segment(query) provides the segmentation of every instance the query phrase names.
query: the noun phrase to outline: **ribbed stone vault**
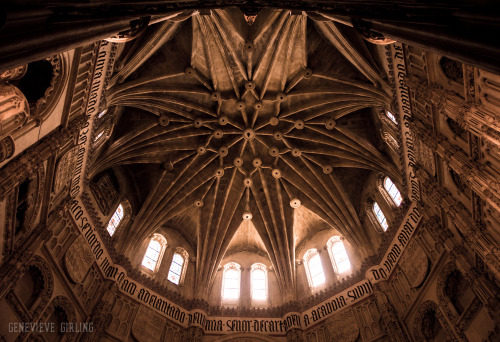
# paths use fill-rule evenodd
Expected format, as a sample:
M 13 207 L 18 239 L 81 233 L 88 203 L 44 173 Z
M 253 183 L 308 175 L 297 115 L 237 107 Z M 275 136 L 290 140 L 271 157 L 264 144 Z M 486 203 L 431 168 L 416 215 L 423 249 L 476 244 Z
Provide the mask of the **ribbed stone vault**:
M 400 176 L 397 168 L 375 145 L 377 132 L 370 114 L 371 108 L 389 107 L 392 96 L 371 50 L 354 32 L 330 22 L 315 22 L 305 15 L 278 10 L 262 10 L 253 26 L 247 25 L 238 9 L 212 11 L 158 24 L 134 42 L 128 44 L 117 62 L 118 67 L 107 92 L 108 105 L 124 107 L 114 135 L 94 159 L 91 169 L 92 177 L 106 170 L 120 168 L 141 169 L 141 176 L 130 180 L 142 187 L 147 169 L 160 170 L 158 178 L 153 178 L 131 225 L 118 243 L 120 251 L 136 251 L 141 242 L 162 226 L 174 227 L 193 242 L 196 253 L 196 291 L 202 297 L 207 294 L 207 280 L 210 285 L 233 237 L 243 220 L 251 220 L 273 265 L 282 291 L 293 295 L 295 287 L 295 240 L 294 209 L 302 205 L 337 230 L 365 255 L 374 250 L 360 221 L 358 203 L 354 203 L 339 175 L 353 173 L 360 169 L 383 173 L 397 180 Z M 147 112 L 143 120 L 130 120 L 138 112 Z M 350 117 L 361 123 L 363 127 L 348 125 Z

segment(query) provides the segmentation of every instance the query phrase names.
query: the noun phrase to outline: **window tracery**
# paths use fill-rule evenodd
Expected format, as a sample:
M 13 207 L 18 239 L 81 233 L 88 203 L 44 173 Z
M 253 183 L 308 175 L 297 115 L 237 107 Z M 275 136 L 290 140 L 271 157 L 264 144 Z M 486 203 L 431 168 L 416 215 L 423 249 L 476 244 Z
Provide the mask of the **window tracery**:
M 222 290 L 223 288 L 222 297 L 224 299 L 233 299 L 231 300 L 239 299 L 240 295 L 241 266 L 239 264 L 232 262 L 229 263 L 224 266 L 223 283 Z
M 341 236 L 335 236 L 330 238 L 327 243 L 328 249 L 333 266 L 337 273 L 340 274 L 350 271 L 351 265 L 343 242 Z
M 397 188 L 396 186 L 388 176 L 384 180 L 384 187 L 392 199 L 394 203 L 398 206 L 400 206 L 402 202 L 402 197 L 400 192 Z
M 182 281 L 184 277 L 187 266 L 188 257 L 188 253 L 184 250 L 182 248 L 178 248 L 174 254 L 172 260 L 167 279 L 174 284 L 179 285 Z
M 324 272 L 319 253 L 317 249 L 311 249 L 306 252 L 304 257 L 305 265 L 310 287 L 315 288 L 325 283 L 325 277 Z
M 377 202 L 374 202 L 373 205 L 373 211 L 377 220 L 384 231 L 386 231 L 388 228 L 388 224 L 385 216 Z
M 267 269 L 265 265 L 261 264 L 253 264 L 251 267 L 251 298 L 254 300 L 267 300 Z
M 108 232 L 112 237 L 123 218 L 124 214 L 124 210 L 122 204 L 120 203 L 119 205 L 112 216 L 108 224 L 107 229 Z
M 154 272 L 158 270 L 163 253 L 166 247 L 167 243 L 166 239 L 160 234 L 154 234 L 151 239 L 142 262 L 142 265 L 148 269 Z
M 386 115 L 396 126 L 398 123 L 394 114 L 388 110 L 386 110 Z

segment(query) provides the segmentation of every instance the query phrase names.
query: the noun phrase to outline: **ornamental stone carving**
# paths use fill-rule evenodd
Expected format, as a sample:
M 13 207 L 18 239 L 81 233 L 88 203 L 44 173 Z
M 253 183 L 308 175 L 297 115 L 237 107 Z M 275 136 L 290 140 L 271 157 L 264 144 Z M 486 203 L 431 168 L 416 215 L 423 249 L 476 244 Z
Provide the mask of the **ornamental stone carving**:
M 28 65 L 24 65 L 10 69 L 5 70 L 1 72 L 0 73 L 0 81 L 13 80 L 17 80 L 22 78 L 26 73 Z
M 161 340 L 163 329 L 167 322 L 165 318 L 141 305 L 138 310 L 136 317 L 132 325 L 132 332 L 137 341 L 142 342 L 148 342 L 146 341 L 156 342 L 154 341 L 160 342 Z
M 428 270 L 429 265 L 429 261 L 424 251 L 420 246 L 415 240 L 411 240 L 407 246 L 405 252 L 401 258 L 400 265 L 403 270 L 408 281 L 411 287 L 415 288 L 419 286 L 423 283 L 426 278 Z
M 3 137 L 13 132 L 23 126 L 26 122 L 30 114 L 30 109 L 28 101 L 22 92 L 16 87 L 7 83 L 0 83 L 0 137 Z
M 8 136 L 0 140 L 0 162 L 2 162 L 12 157 L 15 151 L 15 143 L 12 137 Z
M 74 242 L 68 250 L 65 255 L 65 264 L 66 270 L 71 280 L 76 283 L 80 283 L 84 280 L 87 273 L 93 262 L 94 258 L 89 246 L 81 234 Z

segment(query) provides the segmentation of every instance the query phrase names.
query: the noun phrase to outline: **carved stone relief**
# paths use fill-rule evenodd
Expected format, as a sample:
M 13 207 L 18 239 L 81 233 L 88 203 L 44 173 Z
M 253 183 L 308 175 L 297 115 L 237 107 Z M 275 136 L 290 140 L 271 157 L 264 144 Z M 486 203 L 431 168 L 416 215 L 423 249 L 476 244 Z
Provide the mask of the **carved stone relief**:
M 112 207 L 118 199 L 118 194 L 109 175 L 105 174 L 94 183 L 93 181 L 91 184 L 91 189 L 95 199 L 101 211 L 105 215 L 109 215 Z
M 426 254 L 423 250 L 415 240 L 411 240 L 407 246 L 405 252 L 401 258 L 400 265 L 403 270 L 408 281 L 411 287 L 419 287 L 423 283 L 426 278 L 428 270 L 429 265 L 429 261 Z
M 164 327 L 167 322 L 165 318 L 142 305 L 139 308 L 133 323 L 132 326 L 132 332 L 137 341 L 142 342 L 149 342 L 147 341 L 156 342 L 154 341 L 160 342 L 161 340 L 162 334 Z
M 30 113 L 30 109 L 28 101 L 22 92 L 16 87 L 8 83 L 0 84 L 0 138 L 10 134 L 24 125 L 28 119 Z
M 340 312 L 332 317 L 332 318 L 328 323 L 328 328 L 329 340 L 336 341 L 352 341 L 352 342 L 356 341 L 359 335 L 359 329 L 353 309 L 349 309 Z
M 94 257 L 90 248 L 84 237 L 80 235 L 73 243 L 66 253 L 65 256 L 65 264 L 66 270 L 71 280 L 76 283 L 81 283 L 84 279 L 94 260 Z

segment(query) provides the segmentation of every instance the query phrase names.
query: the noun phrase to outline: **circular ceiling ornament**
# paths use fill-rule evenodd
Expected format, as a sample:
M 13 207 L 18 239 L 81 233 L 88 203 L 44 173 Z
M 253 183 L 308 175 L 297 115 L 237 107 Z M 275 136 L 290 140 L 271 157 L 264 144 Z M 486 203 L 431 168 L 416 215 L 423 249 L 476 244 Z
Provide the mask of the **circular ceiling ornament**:
M 249 140 L 253 140 L 255 137 L 255 133 L 253 129 L 247 128 L 249 129 L 245 129 L 242 134 L 244 139 Z
M 252 220 L 253 216 L 252 213 L 248 212 L 244 212 L 242 216 L 243 220 Z
M 293 208 L 297 208 L 301 206 L 301 201 L 299 199 L 295 198 L 290 201 L 290 206 Z
M 291 152 L 294 157 L 298 157 L 301 156 L 301 152 L 302 153 L 300 149 L 296 148 L 293 148 Z
M 272 117 L 269 122 L 272 126 L 274 126 L 278 125 L 279 121 L 280 120 L 276 117 Z
M 275 132 L 273 135 L 274 139 L 279 140 L 281 140 L 283 138 L 283 134 L 282 133 L 278 131 L 279 132 Z
M 193 77 L 195 74 L 196 73 L 194 68 L 190 67 L 187 67 L 185 70 L 185 75 L 189 77 Z
M 214 138 L 219 139 L 221 139 L 223 136 L 223 131 L 219 129 L 218 129 L 216 130 L 215 130 L 213 134 Z
M 233 162 L 236 167 L 239 167 L 243 165 L 243 159 L 239 157 L 238 157 L 234 159 L 234 162 Z
M 251 42 L 246 42 L 244 46 L 244 48 L 247 52 L 251 52 L 255 50 L 255 45 Z
M 278 102 L 284 102 L 286 100 L 287 96 L 285 93 L 281 92 L 279 93 L 278 93 L 276 98 Z
M 255 82 L 251 81 L 247 81 L 246 83 L 245 81 L 245 87 L 248 91 L 249 90 L 255 89 Z
M 207 150 L 206 149 L 204 146 L 200 146 L 197 148 L 197 152 L 200 156 L 201 155 L 205 154 Z
M 203 207 L 204 204 L 202 200 L 195 200 L 194 205 L 197 207 Z
M 252 161 L 252 165 L 257 168 L 261 167 L 262 165 L 262 160 L 260 158 L 256 158 Z
M 161 126 L 165 127 L 169 125 L 169 119 L 167 115 L 163 114 L 161 114 L 158 119 L 158 124 Z
M 212 92 L 210 97 L 212 101 L 217 101 L 221 99 L 221 96 L 220 92 Z
M 282 173 L 281 170 L 277 169 L 273 169 L 272 172 L 272 176 L 277 179 L 281 178 L 282 177 Z
M 325 174 L 329 174 L 333 172 L 333 167 L 330 165 L 327 165 L 323 166 L 323 171 Z
M 253 107 L 254 107 L 255 110 L 261 110 L 263 107 L 263 103 L 261 102 L 256 102 Z
M 220 168 L 216 170 L 215 173 L 215 177 L 220 178 L 224 175 L 224 169 Z
M 243 182 L 245 187 L 249 188 L 250 187 L 254 184 L 253 183 L 252 179 L 249 178 L 245 178 Z
M 330 119 L 325 122 L 325 127 L 329 130 L 331 130 L 335 128 L 336 126 L 336 121 L 332 119 Z
M 223 126 L 228 124 L 229 120 L 227 116 L 223 115 L 224 116 L 220 116 L 218 120 L 219 124 Z
M 302 71 L 302 74 L 305 79 L 309 79 L 313 74 L 311 69 L 309 68 L 307 68 Z
M 195 128 L 199 128 L 202 127 L 203 123 L 203 120 L 198 118 L 199 119 L 195 119 L 193 123 L 193 124 Z
M 237 109 L 240 110 L 244 110 L 246 107 L 246 103 L 243 101 L 238 101 L 236 104 Z
M 305 124 L 303 120 L 298 120 L 294 122 L 294 127 L 297 129 L 302 130 L 305 126 Z
M 220 147 L 219 150 L 219 155 L 222 157 L 224 157 L 228 155 L 228 148 L 224 146 L 222 147 Z
M 274 147 L 269 148 L 269 154 L 274 157 L 278 156 L 279 154 L 279 149 L 277 147 L 273 146 Z
M 171 161 L 167 161 L 162 164 L 162 165 L 165 170 L 169 171 L 173 170 L 174 165 L 173 164 Z

